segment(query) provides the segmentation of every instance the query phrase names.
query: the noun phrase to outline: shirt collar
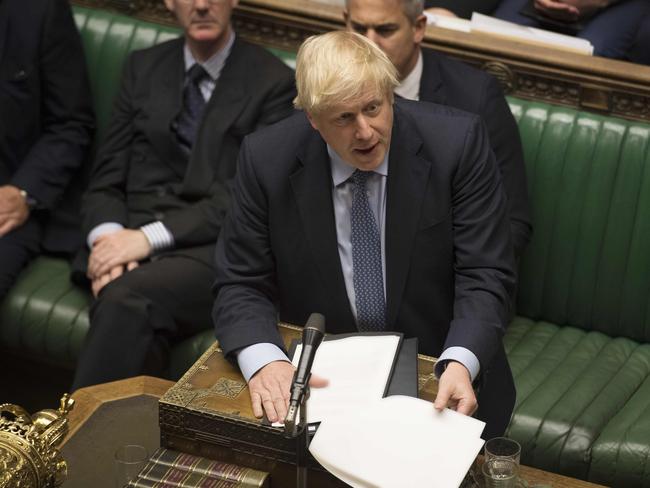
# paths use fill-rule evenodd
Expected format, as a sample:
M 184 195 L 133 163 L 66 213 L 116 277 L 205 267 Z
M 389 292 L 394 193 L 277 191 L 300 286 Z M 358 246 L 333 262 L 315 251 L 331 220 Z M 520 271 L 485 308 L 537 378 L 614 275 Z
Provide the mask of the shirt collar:
M 343 183 L 349 179 L 357 168 L 344 161 L 328 143 L 327 148 L 328 154 L 330 158 L 333 183 L 335 187 Z M 388 172 L 388 155 L 389 151 L 387 151 L 382 162 L 373 172 L 377 173 L 383 176 L 387 176 Z
M 218 79 L 232 48 L 235 38 L 235 33 L 231 30 L 229 38 L 223 48 L 213 55 L 207 60 L 200 64 L 206 71 L 212 80 L 215 81 Z M 197 63 L 189 48 L 185 42 L 184 47 L 184 54 L 185 72 L 187 72 L 193 65 Z
M 423 70 L 423 61 L 421 49 L 418 52 L 418 58 L 416 64 L 412 70 L 402 81 L 399 86 L 394 89 L 395 93 L 403 98 L 411 100 L 419 100 L 420 83 Z

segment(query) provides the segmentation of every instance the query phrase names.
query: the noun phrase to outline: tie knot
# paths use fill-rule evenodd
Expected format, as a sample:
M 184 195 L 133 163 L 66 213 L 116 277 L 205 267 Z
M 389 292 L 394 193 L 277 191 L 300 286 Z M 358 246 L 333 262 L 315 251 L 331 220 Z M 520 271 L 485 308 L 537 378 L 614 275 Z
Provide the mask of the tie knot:
M 187 73 L 187 77 L 189 81 L 193 83 L 198 84 L 204 79 L 209 76 L 205 69 L 199 63 L 195 63 L 189 70 Z
M 365 189 L 366 183 L 368 179 L 372 173 L 372 171 L 362 171 L 357 169 L 353 173 L 351 177 L 350 177 L 356 187 L 361 189 Z

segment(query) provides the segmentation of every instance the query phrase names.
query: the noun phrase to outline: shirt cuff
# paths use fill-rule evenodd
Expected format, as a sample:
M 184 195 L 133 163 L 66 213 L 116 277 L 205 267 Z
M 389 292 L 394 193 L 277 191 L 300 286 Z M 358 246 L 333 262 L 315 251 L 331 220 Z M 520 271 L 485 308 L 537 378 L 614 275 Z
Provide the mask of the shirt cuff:
M 259 343 L 241 349 L 237 354 L 237 362 L 244 377 L 247 383 L 253 375 L 263 367 L 274 361 L 285 361 L 290 362 L 288 358 L 281 349 L 274 344 L 270 343 Z
M 162 222 L 156 221 L 157 222 L 149 223 L 139 228 L 145 235 L 153 251 L 156 252 L 174 248 L 174 239 L 172 235 Z
M 94 243 L 100 236 L 118 231 L 124 229 L 123 225 L 116 222 L 107 222 L 98 225 L 93 228 L 89 233 L 87 237 L 87 245 L 91 249 Z
M 480 372 L 480 363 L 474 353 L 472 353 L 469 349 L 458 346 L 454 346 L 445 349 L 438 359 L 435 368 L 435 373 L 438 378 L 443 374 L 446 363 L 450 361 L 457 361 L 467 368 L 470 374 L 471 380 L 473 382 Z

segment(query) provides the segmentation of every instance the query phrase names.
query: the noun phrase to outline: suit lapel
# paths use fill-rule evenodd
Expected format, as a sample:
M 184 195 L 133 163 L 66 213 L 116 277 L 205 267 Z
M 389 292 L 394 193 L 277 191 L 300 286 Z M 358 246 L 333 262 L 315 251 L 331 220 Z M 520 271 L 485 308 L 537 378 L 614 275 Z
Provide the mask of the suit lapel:
M 152 78 L 155 82 L 151 84 L 152 95 L 150 99 L 151 106 L 149 113 L 151 114 L 148 126 L 148 136 L 160 159 L 170 166 L 179 176 L 184 176 L 186 169 L 186 157 L 177 142 L 175 132 L 170 129 L 182 106 L 182 92 L 184 72 L 183 47 L 183 41 L 181 37 L 176 43 L 156 69 L 156 73 Z
M 411 251 L 420 220 L 421 207 L 431 169 L 431 163 L 419 157 L 418 152 L 422 144 L 415 129 L 410 126 L 409 120 L 400 114 L 399 106 L 395 105 L 395 113 L 389 158 L 385 239 L 386 252 L 387 316 L 389 330 L 396 330 L 399 325 L 395 323 L 408 274 L 411 257 Z
M 340 262 L 332 196 L 332 180 L 329 159 L 324 141 L 314 130 L 298 158 L 304 165 L 290 177 L 291 185 L 297 204 L 305 239 L 312 253 L 313 261 L 316 265 L 322 281 L 323 290 L 328 290 L 332 295 L 333 308 L 345 312 L 340 315 L 346 316 L 346 323 L 328 325 L 328 331 L 334 333 L 355 330 L 356 326 L 350 307 Z
M 246 93 L 242 84 L 242 80 L 246 75 L 245 57 L 241 52 L 241 44 L 236 38 L 212 95 L 205 109 L 203 120 L 199 128 L 196 141 L 191 156 L 189 166 L 184 183 L 185 191 L 202 193 L 208 189 L 214 178 L 213 165 L 220 160 L 221 147 L 224 135 L 234 123 L 248 102 L 250 96 Z
M 420 84 L 420 89 L 419 100 L 424 101 L 445 105 L 447 99 L 439 66 L 438 55 L 426 49 L 422 49 L 423 63 L 423 69 Z

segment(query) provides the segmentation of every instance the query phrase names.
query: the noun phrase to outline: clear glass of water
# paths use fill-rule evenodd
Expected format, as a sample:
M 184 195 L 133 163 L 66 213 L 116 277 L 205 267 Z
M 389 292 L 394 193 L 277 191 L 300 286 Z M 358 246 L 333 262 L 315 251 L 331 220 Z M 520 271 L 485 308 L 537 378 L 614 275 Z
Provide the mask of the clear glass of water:
M 500 457 L 494 457 L 496 458 L 486 459 L 482 467 L 482 471 L 486 488 L 517 488 L 518 482 L 519 464 L 510 458 Z
M 148 459 L 148 454 L 146 448 L 140 445 L 124 445 L 117 449 L 114 456 L 115 462 L 115 483 L 116 488 L 122 488 L 132 480 L 136 478 L 138 474 L 145 465 Z
M 485 443 L 484 456 L 485 460 L 487 461 L 493 458 L 505 458 L 512 459 L 518 466 L 520 462 L 521 448 L 519 443 L 512 439 L 505 437 L 497 437 L 489 440 Z

